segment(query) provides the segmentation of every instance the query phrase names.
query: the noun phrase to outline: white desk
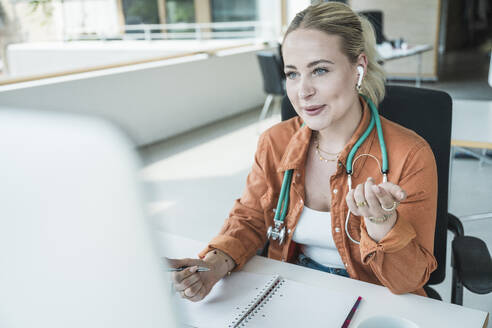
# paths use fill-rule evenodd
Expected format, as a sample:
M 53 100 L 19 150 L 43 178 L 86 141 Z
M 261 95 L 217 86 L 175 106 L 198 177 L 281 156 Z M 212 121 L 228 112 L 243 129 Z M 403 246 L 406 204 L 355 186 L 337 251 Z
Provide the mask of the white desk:
M 244 266 L 244 271 L 262 274 L 278 274 L 284 278 L 310 285 L 343 292 L 352 291 L 363 297 L 363 301 L 358 309 L 350 327 L 357 327 L 360 322 L 372 316 L 379 315 L 389 315 L 402 317 L 414 322 L 421 328 L 447 327 L 472 328 L 486 327 L 488 322 L 488 313 L 411 294 L 399 295 L 392 294 L 387 288 L 314 270 L 291 264 L 256 256 Z M 196 258 L 196 255 L 206 244 L 177 236 L 160 232 L 158 236 L 161 256 L 176 257 L 176 258 L 189 257 Z
M 377 45 L 377 50 L 383 62 L 400 58 L 411 56 L 417 56 L 417 68 L 416 83 L 416 87 L 420 87 L 421 83 L 422 63 L 422 53 L 432 50 L 433 47 L 430 45 L 416 45 L 409 47 L 405 49 L 396 49 L 392 48 L 386 44 L 381 45 Z
M 453 100 L 452 136 L 451 144 L 454 150 L 457 146 L 462 151 L 478 158 L 482 161 L 487 163 L 492 164 L 492 160 L 485 156 L 485 154 L 480 155 L 463 149 L 462 147 L 485 149 L 492 149 L 492 101 L 455 100 Z

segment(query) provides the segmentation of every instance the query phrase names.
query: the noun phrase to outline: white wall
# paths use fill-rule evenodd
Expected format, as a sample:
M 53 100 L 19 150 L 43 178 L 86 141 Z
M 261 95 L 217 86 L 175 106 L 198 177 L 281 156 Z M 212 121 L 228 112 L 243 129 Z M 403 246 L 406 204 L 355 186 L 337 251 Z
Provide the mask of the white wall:
M 138 145 L 149 144 L 232 115 L 260 106 L 265 100 L 260 70 L 255 53 L 261 48 L 257 46 L 247 49 L 224 52 L 213 57 L 203 55 L 107 70 L 3 86 L 0 86 L 0 106 L 15 108 L 26 108 L 91 114 L 108 118 L 125 129 Z
M 310 0 L 288 0 L 287 3 L 287 24 L 291 24 L 290 23 L 297 13 L 305 9 L 312 4 Z
M 246 40 L 212 40 L 202 41 L 190 40 L 142 41 L 87 41 L 65 42 L 45 42 L 12 44 L 7 47 L 7 55 L 9 70 L 9 77 L 14 77 L 44 74 L 118 63 L 192 52 L 203 51 L 240 45 L 254 42 L 254 40 Z

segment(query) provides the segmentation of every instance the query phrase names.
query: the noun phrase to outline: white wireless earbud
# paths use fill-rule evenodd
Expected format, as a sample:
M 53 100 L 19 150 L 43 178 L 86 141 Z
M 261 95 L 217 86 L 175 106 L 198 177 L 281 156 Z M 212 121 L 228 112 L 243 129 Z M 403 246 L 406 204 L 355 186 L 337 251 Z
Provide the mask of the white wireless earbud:
M 364 69 L 362 65 L 358 65 L 360 66 L 357 66 L 357 69 L 359 74 L 359 78 L 357 84 L 360 85 L 362 81 L 364 72 Z
M 358 80 L 356 86 L 357 90 L 360 91 L 362 81 L 364 73 L 364 69 L 362 65 L 358 65 L 357 68 L 359 75 Z

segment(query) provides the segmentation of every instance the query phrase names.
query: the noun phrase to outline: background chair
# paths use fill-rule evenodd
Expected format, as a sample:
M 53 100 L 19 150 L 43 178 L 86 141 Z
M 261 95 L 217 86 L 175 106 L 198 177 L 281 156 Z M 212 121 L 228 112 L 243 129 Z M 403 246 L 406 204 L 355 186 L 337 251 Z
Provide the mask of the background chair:
M 267 52 L 263 51 L 257 53 L 257 56 L 260 67 L 262 73 L 264 90 L 267 94 L 267 98 L 262 109 L 259 119 L 259 121 L 263 120 L 266 116 L 272 102 L 275 96 L 281 96 L 285 95 L 285 79 L 283 76 L 283 70 L 280 59 L 278 55 L 272 52 Z
M 452 102 L 450 97 L 446 92 L 418 88 L 399 86 L 387 86 L 385 98 L 379 107 L 381 115 L 393 121 L 414 131 L 425 139 L 430 145 L 434 153 L 438 170 L 438 193 L 437 216 L 434 247 L 434 255 L 438 264 L 437 269 L 432 273 L 428 282 L 424 289 L 431 298 L 442 300 L 439 294 L 429 286 L 441 283 L 445 277 L 446 262 L 447 230 L 453 232 L 454 236 L 452 244 L 452 263 L 453 269 L 451 302 L 462 306 L 463 300 L 463 285 L 473 293 L 484 294 L 492 292 L 492 259 L 485 243 L 480 239 L 469 236 L 464 236 L 464 229 L 459 219 L 455 216 L 448 212 L 448 192 L 451 136 Z M 282 102 L 282 121 L 297 116 L 288 98 L 285 96 Z

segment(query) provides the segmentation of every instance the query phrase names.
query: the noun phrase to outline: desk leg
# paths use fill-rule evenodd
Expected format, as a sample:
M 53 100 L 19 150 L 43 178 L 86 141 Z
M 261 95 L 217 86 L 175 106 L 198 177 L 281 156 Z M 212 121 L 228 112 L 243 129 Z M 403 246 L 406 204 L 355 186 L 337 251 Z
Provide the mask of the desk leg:
M 419 53 L 418 56 L 417 67 L 417 71 L 416 82 L 415 84 L 417 88 L 420 88 L 421 86 L 421 82 L 422 64 L 422 53 Z

